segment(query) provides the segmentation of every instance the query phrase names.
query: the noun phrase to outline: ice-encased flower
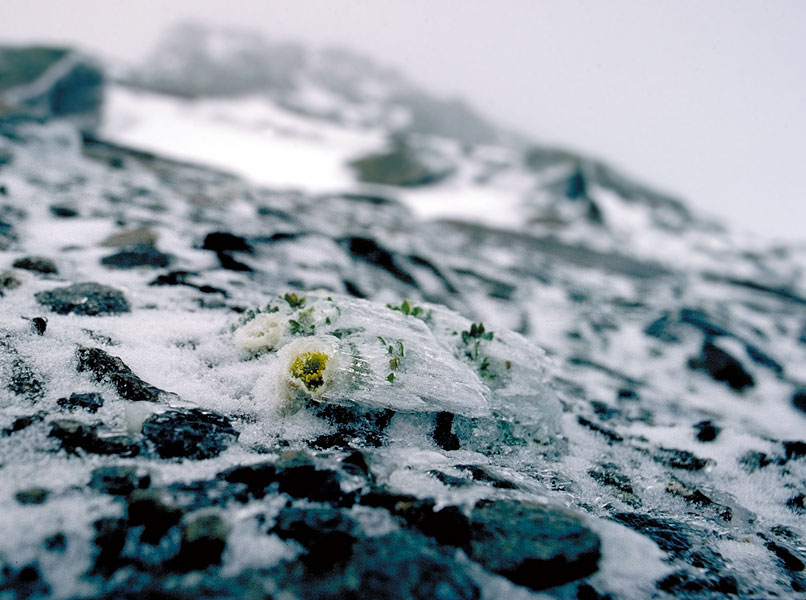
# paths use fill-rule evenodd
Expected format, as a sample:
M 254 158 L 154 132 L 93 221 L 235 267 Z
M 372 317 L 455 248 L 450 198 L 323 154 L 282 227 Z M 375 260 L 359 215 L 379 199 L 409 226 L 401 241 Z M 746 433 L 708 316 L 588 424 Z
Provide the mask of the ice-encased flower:
M 297 339 L 281 348 L 278 354 L 287 394 L 291 398 L 305 396 L 317 401 L 336 387 L 339 377 L 340 359 L 337 343 L 338 339 L 322 336 L 314 336 Z
M 234 342 L 243 349 L 251 353 L 256 353 L 266 350 L 273 350 L 278 347 L 287 330 L 286 319 L 275 313 L 260 313 L 234 332 Z

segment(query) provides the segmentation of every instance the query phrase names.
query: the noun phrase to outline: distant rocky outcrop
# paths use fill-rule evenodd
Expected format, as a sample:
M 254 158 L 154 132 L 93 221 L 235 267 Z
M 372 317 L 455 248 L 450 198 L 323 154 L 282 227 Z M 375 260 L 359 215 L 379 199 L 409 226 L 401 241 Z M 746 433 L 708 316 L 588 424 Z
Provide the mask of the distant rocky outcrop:
M 100 64 L 86 55 L 64 48 L 39 46 L 21 47 L 7 47 L 0 47 L 0 123 L 10 120 L 29 119 L 67 118 L 74 122 L 83 130 L 93 130 L 99 123 L 103 92 L 104 77 Z

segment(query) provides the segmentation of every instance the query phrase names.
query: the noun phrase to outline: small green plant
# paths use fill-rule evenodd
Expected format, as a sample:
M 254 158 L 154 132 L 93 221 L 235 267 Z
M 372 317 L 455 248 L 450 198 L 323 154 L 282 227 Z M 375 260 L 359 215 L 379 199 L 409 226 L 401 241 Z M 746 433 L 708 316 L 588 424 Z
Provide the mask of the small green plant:
M 484 324 L 480 322 L 478 324 L 472 323 L 469 329 L 461 332 L 462 343 L 466 347 L 465 352 L 466 357 L 475 362 L 479 362 L 479 375 L 483 378 L 491 380 L 497 378 L 496 374 L 492 372 L 490 363 L 488 357 L 480 355 L 480 349 L 483 341 L 489 341 L 493 340 L 494 336 L 493 332 L 485 330 Z
M 395 306 L 387 303 L 387 308 L 400 312 L 407 316 L 412 316 L 418 318 L 422 318 L 425 316 L 425 312 L 423 308 L 419 306 L 412 306 L 407 300 L 403 300 L 400 306 Z
M 300 312 L 296 319 L 288 319 L 289 330 L 292 335 L 300 335 L 307 336 L 314 335 L 315 331 L 315 326 L 313 320 L 313 307 L 305 311 Z
M 386 340 L 379 336 L 379 341 L 386 349 L 390 357 L 389 362 L 390 372 L 386 378 L 390 383 L 394 383 L 396 377 L 394 372 L 400 368 L 401 360 L 405 355 L 405 350 L 402 340 L 398 339 L 394 344 L 388 344 Z
M 482 378 L 489 379 L 491 380 L 496 378 L 495 374 L 491 372 L 490 368 L 489 359 L 486 357 L 484 357 L 479 367 L 479 373 Z
M 299 296 L 295 293 L 287 293 L 282 297 L 289 305 L 293 309 L 300 309 L 304 307 L 306 300 L 306 296 Z
M 494 336 L 493 332 L 486 332 L 485 329 L 484 324 L 480 322 L 479 324 L 472 323 L 468 331 L 462 331 L 461 334 L 463 342 L 466 346 L 471 339 L 486 340 L 492 340 Z

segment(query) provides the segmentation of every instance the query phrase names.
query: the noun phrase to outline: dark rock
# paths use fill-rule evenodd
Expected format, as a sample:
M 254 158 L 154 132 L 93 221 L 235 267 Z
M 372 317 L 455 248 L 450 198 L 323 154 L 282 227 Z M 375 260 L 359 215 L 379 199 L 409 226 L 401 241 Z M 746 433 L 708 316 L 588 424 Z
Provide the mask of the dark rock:
M 801 493 L 792 497 L 787 500 L 786 505 L 789 509 L 796 513 L 801 514 L 806 514 L 806 494 Z
M 420 255 L 410 255 L 406 258 L 413 264 L 429 271 L 441 282 L 446 292 L 450 294 L 458 294 L 459 290 L 456 287 L 440 269 L 431 261 Z M 500 280 L 488 279 L 486 283 L 490 286 L 489 295 L 494 298 L 505 300 L 510 300 L 516 291 L 516 287 Z
M 340 565 L 344 565 L 352 556 L 352 549 L 360 535 L 358 525 L 351 517 L 347 516 L 341 511 L 330 507 L 316 508 L 299 508 L 285 507 L 277 516 L 271 532 L 286 540 L 291 539 L 301 544 L 306 551 L 301 560 L 312 573 L 324 573 Z
M 149 283 L 150 286 L 161 286 L 192 285 L 188 280 L 189 278 L 197 276 L 197 273 L 185 271 L 171 271 L 171 272 L 160 275 Z
M 600 401 L 592 400 L 591 399 L 590 404 L 597 416 L 603 421 L 608 421 L 621 414 L 621 410 L 614 408 L 608 404 Z
M 138 474 L 137 468 L 129 466 L 107 466 L 97 468 L 92 471 L 91 477 L 89 485 L 91 488 L 110 495 L 117 496 L 127 496 L 137 489 L 144 489 L 149 487 L 151 480 L 149 475 L 145 474 Z
M 254 249 L 244 237 L 225 232 L 214 232 L 207 234 L 202 245 L 202 249 L 218 252 L 240 252 L 250 254 L 254 254 Z
M 806 567 L 803 559 L 799 557 L 790 549 L 782 545 L 775 542 L 770 541 L 765 544 L 765 547 L 777 557 L 784 568 L 790 571 L 794 571 L 798 572 L 803 571 Z
M 345 291 L 349 295 L 360 299 L 364 299 L 368 297 L 356 284 L 348 280 L 344 280 L 343 283 Z
M 64 218 L 74 218 L 79 216 L 79 212 L 76 208 L 66 205 L 51 205 L 50 210 L 53 215 L 57 217 Z
M 431 470 L 427 473 L 434 477 L 446 486 L 454 488 L 461 488 L 468 487 L 472 484 L 468 479 L 451 475 L 438 470 Z
M 438 413 L 435 420 L 435 428 L 433 432 L 433 438 L 437 445 L 444 450 L 449 451 L 458 450 L 460 447 L 459 437 L 451 430 L 454 418 L 452 413 L 443 411 Z
M 418 500 L 414 501 L 398 501 L 391 512 L 402 519 L 410 526 L 414 527 L 424 534 L 435 539 L 439 544 L 460 547 L 467 547 L 471 537 L 470 525 L 467 517 L 457 506 L 447 506 L 437 510 L 435 503 L 429 500 Z
M 681 560 L 698 569 L 703 569 L 711 573 L 717 573 L 724 568 L 724 561 L 721 556 L 706 545 L 708 534 L 704 531 L 679 521 L 661 518 L 656 518 L 646 514 L 632 512 L 630 513 L 617 513 L 612 517 L 618 522 L 648 537 L 672 558 Z
M 696 432 L 696 438 L 701 442 L 710 442 L 715 440 L 721 431 L 721 428 L 715 425 L 709 420 L 705 420 L 693 425 Z
M 651 323 L 644 329 L 644 333 L 648 336 L 656 338 L 667 343 L 675 343 L 680 341 L 679 337 L 674 331 L 674 321 L 669 313 L 666 313 Z
M 713 322 L 713 319 L 702 310 L 687 308 L 683 308 L 680 312 L 680 320 L 681 322 L 692 326 L 702 331 L 708 338 L 721 336 L 730 337 L 734 336 L 728 329 Z
M 702 507 L 706 507 L 711 506 L 716 508 L 721 518 L 726 521 L 732 520 L 733 512 L 730 507 L 715 503 L 714 501 L 699 490 L 692 487 L 673 477 L 667 484 L 665 490 L 669 494 L 680 497 L 689 502 Z
M 302 232 L 288 232 L 285 231 L 281 232 L 277 232 L 269 236 L 264 236 L 253 238 L 254 242 L 265 244 L 274 244 L 279 242 L 292 241 L 297 239 L 304 235 Z
M 210 293 L 217 293 L 227 297 L 229 296 L 225 290 L 208 285 L 199 285 L 191 282 L 189 279 L 198 275 L 197 273 L 185 271 L 173 271 L 160 275 L 149 283 L 150 286 L 176 286 L 180 285 L 194 288 L 205 294 Z
M 94 521 L 93 526 L 95 533 L 93 541 L 97 549 L 90 574 L 108 577 L 125 564 L 121 557 L 128 533 L 128 526 L 124 519 L 108 517 Z
M 197 570 L 202 570 L 210 566 L 220 564 L 222 555 L 226 547 L 229 529 L 221 517 L 211 514 L 198 516 L 192 519 L 182 527 L 182 536 L 181 543 L 178 553 L 170 562 L 171 569 L 182 573 Z
M 48 414 L 44 412 L 39 412 L 32 415 L 19 417 L 13 421 L 11 425 L 3 429 L 3 436 L 9 436 L 16 432 L 21 431 L 32 425 L 43 421 Z
M 611 463 L 606 463 L 588 470 L 588 475 L 602 485 L 612 488 L 616 491 L 616 496 L 627 504 L 639 508 L 642 504 L 641 500 L 634 495 L 634 491 L 631 480 L 627 476 L 620 472 L 618 465 Z
M 457 564 L 454 553 L 447 553 L 422 536 L 410 531 L 398 531 L 379 536 L 358 538 L 353 544 L 350 533 L 340 531 L 335 524 L 336 529 L 326 533 L 326 538 L 335 543 L 334 556 L 329 555 L 326 547 L 308 549 L 304 559 L 283 564 L 276 570 L 281 589 L 290 589 L 300 598 L 318 598 L 324 600 L 335 600 L 341 598 L 381 598 L 385 600 L 480 600 L 480 590 L 463 565 Z
M 722 576 L 716 575 L 712 577 L 696 577 L 685 571 L 677 571 L 660 580 L 657 584 L 658 589 L 682 598 L 693 597 L 713 597 L 729 595 L 735 595 L 739 594 L 738 583 L 735 577 L 728 575 Z
M 350 237 L 339 240 L 348 250 L 353 257 L 357 260 L 362 261 L 382 269 L 386 271 L 402 282 L 408 285 L 416 285 L 414 278 L 397 264 L 394 254 L 380 245 L 374 239 L 363 237 Z
M 160 458 L 188 458 L 198 460 L 212 458 L 224 451 L 239 435 L 227 418 L 209 411 L 198 409 L 189 410 L 172 410 L 149 417 L 142 426 L 142 433 L 153 445 Z
M 476 482 L 488 484 L 497 489 L 518 489 L 518 486 L 514 483 L 491 473 L 485 468 L 475 465 L 456 465 L 456 468 L 468 472 Z
M 171 262 L 170 256 L 158 250 L 153 245 L 138 245 L 121 251 L 115 254 L 105 257 L 101 260 L 101 264 L 110 268 L 123 269 L 130 269 L 140 267 L 163 268 L 167 267 Z
M 327 502 L 336 506 L 347 506 L 353 503 L 353 495 L 344 493 L 341 487 L 339 475 L 336 471 L 324 469 L 318 469 L 306 454 L 290 452 L 283 455 L 276 463 L 277 470 L 276 479 L 278 483 L 278 490 L 295 498 L 304 498 L 316 502 Z
M 45 549 L 50 552 L 63 552 L 67 547 L 67 538 L 63 533 L 58 532 L 44 539 L 43 545 Z
M 709 460 L 699 458 L 689 451 L 676 449 L 659 448 L 653 458 L 654 461 L 665 465 L 672 468 L 694 471 L 698 471 L 703 469 L 709 464 Z
M 337 432 L 332 434 L 324 434 L 310 441 L 310 446 L 319 450 L 330 449 L 335 449 L 346 450 L 350 448 L 351 437 L 343 432 Z
M 802 297 L 783 286 L 777 287 L 764 285 L 754 281 L 731 278 L 721 278 L 717 276 L 712 279 L 726 282 L 733 285 L 746 288 L 767 294 L 780 299 L 800 305 L 806 305 L 806 298 Z
M 22 505 L 37 505 L 45 503 L 50 495 L 50 491 L 44 488 L 36 487 L 34 488 L 30 488 L 18 491 L 15 495 L 15 499 Z
M 40 376 L 36 374 L 26 361 L 17 352 L 14 348 L 8 346 L 4 343 L 0 343 L 0 350 L 4 350 L 10 358 L 11 368 L 11 372 L 5 388 L 13 393 L 24 397 L 31 401 L 34 401 L 44 397 L 44 385 Z
M 101 242 L 101 245 L 105 247 L 115 247 L 124 248 L 150 246 L 156 245 L 157 237 L 155 232 L 148 227 L 139 227 L 111 235 Z
M 152 545 L 158 544 L 168 531 L 179 523 L 184 514 L 184 510 L 171 502 L 164 493 L 154 490 L 145 490 L 139 489 L 134 491 L 126 498 L 127 508 L 127 518 L 125 522 L 134 527 L 143 527 L 140 537 L 141 542 Z
M 359 501 L 362 505 L 385 509 L 400 519 L 407 525 L 436 540 L 441 544 L 460 547 L 466 547 L 470 540 L 469 520 L 457 506 L 447 506 L 437 510 L 435 501 L 420 499 L 410 495 L 393 493 L 380 489 L 376 489 L 360 497 Z
M 755 385 L 755 381 L 738 360 L 728 353 L 715 345 L 711 341 L 705 340 L 700 356 L 689 360 L 689 368 L 706 371 L 714 380 L 725 383 L 733 389 L 740 392 Z
M 15 289 L 21 286 L 22 282 L 16 276 L 13 272 L 9 271 L 5 271 L 0 273 L 0 294 L 2 294 L 2 290 L 10 290 Z
M 36 256 L 27 256 L 14 261 L 12 265 L 15 268 L 26 270 L 43 274 L 58 274 L 58 269 L 53 261 L 48 258 Z
M 750 473 L 752 473 L 773 463 L 773 461 L 766 453 L 757 451 L 748 451 L 739 458 L 739 463 L 743 469 Z
M 99 348 L 90 348 L 79 346 L 76 352 L 77 362 L 77 372 L 89 371 L 97 382 L 111 384 L 122 398 L 131 401 L 138 401 L 159 402 L 168 393 L 145 382 L 132 372 L 130 368 L 118 357 L 111 355 Z
M 70 117 L 85 129 L 91 129 L 99 122 L 104 78 L 101 68 L 89 58 L 62 48 L 35 46 L 22 47 L 7 47 L 0 49 L 0 63 L 3 67 L 3 74 L 0 78 L 0 91 L 13 90 L 13 95 L 6 94 L 7 99 L 13 97 L 13 102 L 10 107 L 11 114 L 34 119 L 46 119 L 56 117 Z
M 61 448 L 69 454 L 76 454 L 79 449 L 91 454 L 108 455 L 118 455 L 124 457 L 137 456 L 140 452 L 140 447 L 136 442 L 125 436 L 116 436 L 102 437 L 97 434 L 101 426 L 97 424 L 87 424 L 76 421 L 64 419 L 50 421 L 51 428 L 49 436 L 61 441 Z
M 228 270 L 239 272 L 253 272 L 252 268 L 244 263 L 237 261 L 227 252 L 218 252 L 217 255 L 221 268 Z
M 14 226 L 1 220 L 0 221 L 0 250 L 5 250 L 9 248 L 14 241 L 16 241 L 17 237 Z
M 453 172 L 452 168 L 445 166 L 433 167 L 424 163 L 410 146 L 404 142 L 398 140 L 390 151 L 367 156 L 350 163 L 350 167 L 354 169 L 359 179 L 364 182 L 405 187 L 413 187 L 430 185 L 440 182 Z
M 35 332 L 39 335 L 44 335 L 47 328 L 48 320 L 44 317 L 35 317 L 31 319 L 32 326 Z
M 634 513 L 620 513 L 613 516 L 615 520 L 640 533 L 650 538 L 664 551 L 669 553 L 678 558 L 691 549 L 692 543 L 684 533 L 684 528 L 679 527 L 677 523 L 667 520 L 654 518 L 644 514 Z
M 792 399 L 792 403 L 794 407 L 804 413 L 806 413 L 806 389 L 801 389 L 794 392 Z
M 576 600 L 613 600 L 609 594 L 600 594 L 594 587 L 587 583 L 580 583 L 577 587 L 577 591 Z
M 780 363 L 758 348 L 756 346 L 748 344 L 746 348 L 747 353 L 753 362 L 769 369 L 777 375 L 782 375 L 784 371 L 783 367 Z
M 38 293 L 34 296 L 40 304 L 50 307 L 53 311 L 60 314 L 97 315 L 117 314 L 131 311 L 129 304 L 122 292 L 114 288 L 94 283 L 83 283 Z
M 36 597 L 44 598 L 50 594 L 51 589 L 44 579 L 37 564 L 33 563 L 23 566 L 16 571 L 12 566 L 4 566 L 0 572 L 0 592 L 8 592 L 12 595 L 0 594 L 0 597 L 7 598 L 13 598 L 16 600 L 25 600 Z
M 785 441 L 783 444 L 786 461 L 803 458 L 806 454 L 806 442 L 800 441 Z
M 586 527 L 578 516 L 561 509 L 515 500 L 500 500 L 495 502 L 483 501 L 477 504 L 470 516 L 471 538 L 468 555 L 486 568 L 507 578 L 517 584 L 538 590 L 562 584 L 590 575 L 597 570 L 600 556 L 600 541 L 598 536 Z
M 237 484 L 244 484 L 249 494 L 253 497 L 257 499 L 263 498 L 266 494 L 266 489 L 277 480 L 276 477 L 277 469 L 274 463 L 258 463 L 253 465 L 239 466 L 231 468 L 218 474 L 218 477 L 230 483 Z
M 89 392 L 91 393 L 74 393 L 68 398 L 59 398 L 56 403 L 62 407 L 70 409 L 80 408 L 92 413 L 96 413 L 104 404 L 104 400 L 100 393 Z
M 597 424 L 582 416 L 578 416 L 577 420 L 579 424 L 593 431 L 602 435 L 607 439 L 609 444 L 616 442 L 622 442 L 624 438 L 621 435 L 614 431 Z
M 388 409 L 374 410 L 362 409 L 354 405 L 343 405 L 332 403 L 324 403 L 310 402 L 307 406 L 312 413 L 335 427 L 339 438 L 331 440 L 338 447 L 347 447 L 351 442 L 361 446 L 378 447 L 382 445 L 386 429 L 394 415 L 394 411 Z
M 570 199 L 575 200 L 587 198 L 588 194 L 587 188 L 588 188 L 587 182 L 584 174 L 581 169 L 577 169 L 566 179 L 565 186 L 565 196 Z
M 340 464 L 343 470 L 349 474 L 361 477 L 371 481 L 374 477 L 363 453 L 357 450 L 352 452 L 347 456 L 341 460 Z

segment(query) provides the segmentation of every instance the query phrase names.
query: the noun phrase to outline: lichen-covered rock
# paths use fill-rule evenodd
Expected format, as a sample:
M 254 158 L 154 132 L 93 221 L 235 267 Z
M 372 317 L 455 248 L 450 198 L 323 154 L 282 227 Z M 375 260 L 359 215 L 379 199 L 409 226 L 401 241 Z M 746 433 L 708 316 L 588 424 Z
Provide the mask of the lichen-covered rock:
M 171 260 L 170 256 L 158 250 L 152 245 L 138 245 L 121 250 L 114 254 L 101 259 L 101 264 L 109 268 L 122 269 L 131 269 L 139 267 L 162 268 L 169 267 Z
M 432 153 L 428 153 L 416 150 L 403 140 L 397 140 L 389 151 L 367 156 L 353 161 L 350 165 L 356 172 L 360 180 L 369 183 L 383 184 L 406 187 L 423 186 L 440 182 L 453 172 L 452 166 L 439 157 L 435 157 Z
M 69 419 L 58 419 L 49 422 L 50 431 L 48 435 L 60 442 L 60 448 L 65 450 L 69 454 L 78 454 L 78 450 L 91 454 L 106 455 L 116 455 L 124 457 L 136 456 L 140 453 L 141 447 L 135 440 L 126 436 L 103 434 L 104 428 L 101 424 L 95 423 L 89 424 Z
M 151 416 L 143 424 L 142 433 L 153 445 L 160 458 L 183 458 L 199 460 L 215 457 L 222 452 L 238 437 L 238 433 L 226 417 L 207 411 L 196 409 L 189 410 L 171 410 Z
M 47 306 L 53 311 L 60 314 L 74 314 L 91 316 L 117 314 L 131 311 L 129 303 L 121 291 L 111 287 L 95 283 L 80 283 L 35 294 L 36 300 L 41 304 Z
M 579 517 L 561 509 L 525 502 L 500 500 L 491 502 L 481 502 L 472 511 L 470 517 L 471 538 L 469 556 L 487 568 L 531 589 L 539 590 L 558 585 L 584 577 L 596 571 L 601 554 L 601 543 L 599 537 L 586 526 Z
M 90 372 L 96 381 L 111 384 L 122 398 L 136 402 L 159 402 L 170 394 L 145 382 L 135 374 L 131 370 L 119 357 L 113 356 L 99 348 L 89 348 L 81 346 L 76 351 L 77 364 L 76 368 L 78 372 Z
M 0 102 L 9 107 L 11 115 L 37 118 L 70 117 L 81 127 L 90 130 L 98 124 L 102 99 L 103 73 L 94 60 L 64 48 L 31 46 L 27 47 L 0 47 L 0 63 L 3 74 L 0 78 Z
M 104 400 L 101 394 L 92 392 L 88 393 L 73 393 L 67 398 L 61 398 L 56 401 L 58 405 L 68 409 L 72 409 L 79 408 L 91 413 L 96 413 L 104 404 Z
M 37 256 L 27 256 L 14 261 L 12 266 L 15 268 L 22 269 L 43 274 L 58 274 L 58 269 L 55 263 L 49 258 Z
M 90 487 L 104 493 L 115 496 L 129 496 L 134 490 L 147 488 L 150 484 L 150 475 L 139 473 L 136 467 L 128 466 L 108 466 L 94 469 L 91 474 Z

